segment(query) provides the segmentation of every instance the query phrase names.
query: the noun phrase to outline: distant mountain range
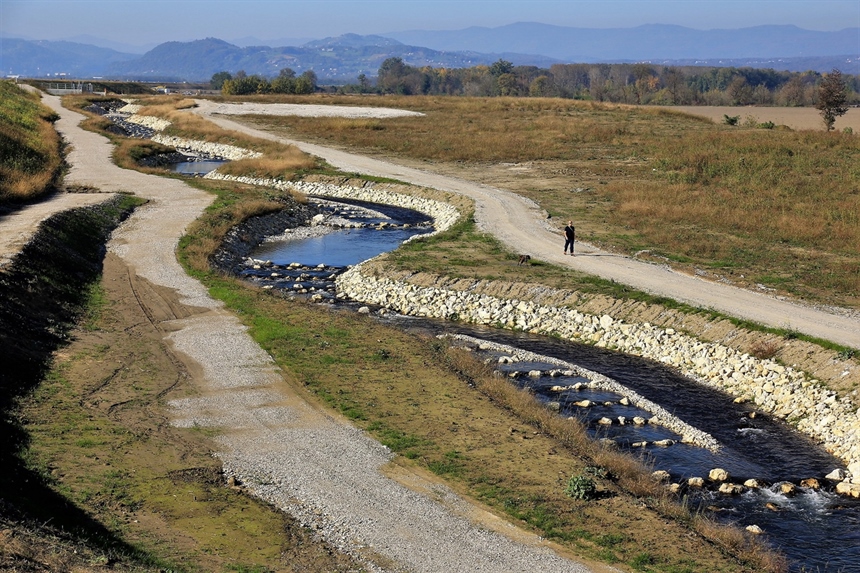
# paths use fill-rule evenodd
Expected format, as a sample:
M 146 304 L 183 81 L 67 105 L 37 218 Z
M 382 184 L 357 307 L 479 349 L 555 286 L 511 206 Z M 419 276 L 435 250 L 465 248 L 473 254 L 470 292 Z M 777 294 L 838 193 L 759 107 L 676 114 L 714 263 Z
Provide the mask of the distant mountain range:
M 793 26 L 760 26 L 738 29 L 699 30 L 673 25 L 645 25 L 631 28 L 598 29 L 565 27 L 536 23 L 518 23 L 495 28 L 474 27 L 453 31 L 429 31 L 419 30 L 384 34 L 401 42 L 440 50 L 455 51 L 466 50 L 486 52 L 503 51 L 542 55 L 570 63 L 586 63 L 655 60 L 694 59 L 790 58 L 818 56 L 860 55 L 860 28 L 850 28 L 833 32 L 810 31 Z
M 285 66 L 299 73 L 313 69 L 321 82 L 355 82 L 359 74 L 374 77 L 384 59 L 397 56 L 409 65 L 459 68 L 492 63 L 502 58 L 516 64 L 547 68 L 555 63 L 611 63 L 644 61 L 664 65 L 693 65 L 773 68 L 778 70 L 827 72 L 835 67 L 848 74 L 860 74 L 860 28 L 832 32 L 809 31 L 792 26 L 763 26 L 733 30 L 696 30 L 679 26 L 651 25 L 627 29 L 582 29 L 521 22 L 497 28 L 471 28 L 455 31 L 408 31 L 375 36 L 346 35 L 307 42 L 296 47 L 240 46 L 215 38 L 160 44 L 142 55 L 76 42 L 0 38 L 0 73 L 36 77 L 63 77 L 163 81 L 205 81 L 219 71 L 275 76 Z M 254 39 L 236 40 L 243 44 Z

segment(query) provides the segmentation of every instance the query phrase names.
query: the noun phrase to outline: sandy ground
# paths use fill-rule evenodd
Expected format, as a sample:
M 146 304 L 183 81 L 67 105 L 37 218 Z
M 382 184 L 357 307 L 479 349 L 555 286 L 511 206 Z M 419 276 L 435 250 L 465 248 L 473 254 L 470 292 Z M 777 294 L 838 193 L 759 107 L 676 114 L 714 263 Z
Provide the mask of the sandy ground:
M 270 357 L 247 335 L 246 328 L 196 281 L 185 274 L 174 256 L 179 237 L 214 198 L 179 181 L 120 169 L 109 160 L 112 149 L 106 138 L 77 127 L 83 116 L 62 107 L 57 97 L 44 96 L 43 101 L 62 117 L 55 125 L 71 145 L 67 183 L 109 192 L 130 191 L 150 201 L 116 230 L 107 249 L 126 266 L 133 280 L 151 285 L 150 294 L 140 300 L 150 321 L 188 371 L 198 392 L 197 397 L 171 401 L 175 425 L 220 427 L 218 454 L 228 471 L 243 478 L 250 491 L 316 528 L 330 544 L 354 554 L 366 554 L 368 546 L 394 567 L 385 569 L 417 571 L 471 571 L 503 572 L 518 570 L 571 572 L 594 570 L 556 554 L 548 543 L 509 524 L 476 523 L 462 516 L 482 513 L 441 485 L 428 483 L 418 475 L 396 481 L 382 474 L 391 453 L 350 425 L 314 408 L 288 386 Z M 419 485 L 404 488 L 403 481 Z
M 665 108 L 708 118 L 717 123 L 723 123 L 725 115 L 732 117 L 739 116 L 741 125 L 749 117 L 753 117 L 759 123 L 770 121 L 777 125 L 784 125 L 796 130 L 823 130 L 824 126 L 820 112 L 815 108 L 765 107 L 693 106 L 673 106 Z M 845 115 L 837 119 L 835 123 L 835 130 L 841 131 L 846 128 L 851 128 L 855 134 L 860 134 L 860 108 L 850 108 Z
M 551 263 L 569 267 L 628 285 L 652 294 L 666 296 L 693 306 L 714 309 L 727 314 L 777 328 L 788 328 L 854 348 L 860 348 L 860 316 L 833 308 L 833 312 L 792 303 L 762 294 L 674 272 L 669 268 L 602 251 L 590 245 L 577 243 L 577 257 L 565 256 L 562 252 L 563 241 L 558 230 L 547 222 L 547 213 L 532 201 L 504 190 L 398 164 L 393 161 L 374 159 L 320 145 L 285 139 L 224 117 L 225 104 L 199 101 L 198 112 L 225 128 L 245 132 L 258 137 L 294 144 L 306 152 L 321 157 L 340 170 L 392 178 L 422 186 L 466 195 L 476 201 L 476 219 L 480 227 L 497 237 L 515 252 L 529 253 Z M 241 107 L 243 113 L 259 113 L 267 108 L 266 104 L 246 104 Z

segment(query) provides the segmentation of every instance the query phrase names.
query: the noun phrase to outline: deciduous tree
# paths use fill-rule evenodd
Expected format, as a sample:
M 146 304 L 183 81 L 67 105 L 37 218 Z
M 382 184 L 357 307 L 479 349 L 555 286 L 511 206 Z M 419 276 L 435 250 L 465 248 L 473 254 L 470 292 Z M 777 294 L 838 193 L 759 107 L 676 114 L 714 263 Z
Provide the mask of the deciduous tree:
M 225 81 L 232 79 L 232 75 L 226 71 L 221 71 L 213 75 L 210 81 L 210 85 L 213 90 L 221 90 Z
M 845 114 L 848 108 L 846 104 L 847 100 L 846 85 L 841 73 L 838 69 L 833 69 L 830 74 L 825 74 L 819 86 L 818 100 L 815 107 L 820 110 L 827 131 L 833 130 L 836 118 Z

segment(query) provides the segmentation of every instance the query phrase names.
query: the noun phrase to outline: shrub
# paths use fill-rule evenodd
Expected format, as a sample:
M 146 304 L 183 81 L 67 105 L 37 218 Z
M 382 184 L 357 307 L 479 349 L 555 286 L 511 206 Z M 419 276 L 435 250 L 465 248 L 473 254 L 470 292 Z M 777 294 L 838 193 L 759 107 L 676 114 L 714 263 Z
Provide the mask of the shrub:
M 597 492 L 596 484 L 590 477 L 580 475 L 570 477 L 565 492 L 566 494 L 574 499 L 586 501 L 595 499 Z

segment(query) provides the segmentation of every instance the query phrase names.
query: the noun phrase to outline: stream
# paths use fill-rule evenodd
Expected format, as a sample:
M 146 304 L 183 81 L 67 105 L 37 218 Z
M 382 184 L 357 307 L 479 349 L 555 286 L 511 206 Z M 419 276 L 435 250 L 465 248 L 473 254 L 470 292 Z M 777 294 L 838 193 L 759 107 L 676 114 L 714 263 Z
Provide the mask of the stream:
M 705 488 L 682 488 L 682 493 L 693 507 L 740 526 L 757 525 L 763 530 L 766 541 L 789 557 L 792 571 L 860 572 L 860 501 L 837 496 L 823 476 L 844 464 L 783 423 L 755 413 L 750 404 L 737 404 L 727 395 L 697 383 L 657 363 L 605 349 L 552 338 L 443 321 L 406 317 L 389 312 L 378 318 L 399 328 L 431 335 L 463 335 L 539 354 L 535 360 L 508 362 L 499 350 L 482 350 L 478 342 L 463 342 L 484 358 L 497 364 L 500 372 L 522 387 L 529 387 L 538 399 L 559 409 L 559 415 L 580 418 L 596 439 L 608 438 L 635 455 L 642 456 L 654 469 L 668 471 L 673 482 L 686 484 L 687 477 L 704 477 L 706 482 L 711 468 L 725 468 L 735 484 L 753 478 L 762 484 L 739 495 L 721 494 L 707 483 Z M 278 288 L 335 302 L 333 279 L 346 268 L 394 248 L 413 235 L 429 232 L 431 223 L 426 216 L 404 209 L 366 203 L 321 201 L 324 212 L 310 228 L 286 230 L 282 236 L 270 238 L 253 251 L 242 276 L 266 288 Z M 628 423 L 636 417 L 648 419 L 652 414 L 623 403 L 622 395 L 589 387 L 583 377 L 559 375 L 558 359 L 603 374 L 661 406 L 685 422 L 712 435 L 723 446 L 716 451 L 680 442 L 682 437 L 660 425 Z M 806 478 L 816 478 L 822 485 L 821 490 L 799 485 Z M 788 496 L 780 490 L 784 483 L 794 484 L 794 492 Z M 558 392 L 559 387 L 575 387 L 579 381 L 584 387 Z M 590 407 L 577 406 L 586 400 L 594 404 Z

